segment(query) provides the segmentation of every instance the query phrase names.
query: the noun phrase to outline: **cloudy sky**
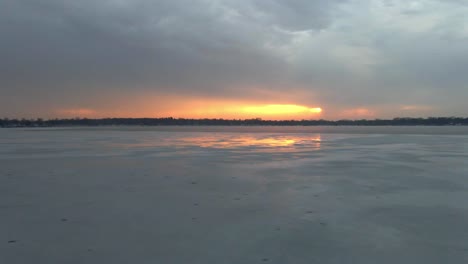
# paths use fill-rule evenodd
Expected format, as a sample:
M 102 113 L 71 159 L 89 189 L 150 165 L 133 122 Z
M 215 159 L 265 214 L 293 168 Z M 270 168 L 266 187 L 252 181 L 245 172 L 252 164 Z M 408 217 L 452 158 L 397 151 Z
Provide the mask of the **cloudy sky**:
M 0 0 L 0 117 L 65 117 L 146 116 L 202 117 L 325 118 L 386 118 L 400 116 L 468 116 L 468 0 L 460 0 L 189 0 Z M 296 116 L 267 115 L 271 105 L 296 105 L 301 112 Z M 312 111 L 320 107 L 324 112 Z

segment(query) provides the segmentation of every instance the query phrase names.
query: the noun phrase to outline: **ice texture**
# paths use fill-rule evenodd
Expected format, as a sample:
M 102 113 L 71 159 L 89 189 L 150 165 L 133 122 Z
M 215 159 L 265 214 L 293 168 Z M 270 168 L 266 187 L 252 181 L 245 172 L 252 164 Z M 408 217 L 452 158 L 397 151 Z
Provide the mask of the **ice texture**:
M 0 249 L 0 263 L 11 264 L 40 263 L 110 263 L 114 264 L 143 263 L 199 264 L 214 263 L 305 263 L 468 263 L 468 129 L 452 127 L 390 127 L 386 128 L 344 127 L 283 128 L 279 127 L 180 127 L 140 128 L 101 128 L 33 129 L 0 129 Z

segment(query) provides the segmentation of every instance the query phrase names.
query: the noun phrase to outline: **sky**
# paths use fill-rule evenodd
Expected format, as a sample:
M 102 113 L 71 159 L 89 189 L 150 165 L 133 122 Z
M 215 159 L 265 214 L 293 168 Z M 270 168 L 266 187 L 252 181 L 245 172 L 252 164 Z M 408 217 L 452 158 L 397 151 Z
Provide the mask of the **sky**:
M 366 119 L 399 117 L 468 116 L 468 0 L 287 0 L 79 0 L 0 0 L 0 117 L 50 118 L 61 117 L 158 117 L 299 119 Z

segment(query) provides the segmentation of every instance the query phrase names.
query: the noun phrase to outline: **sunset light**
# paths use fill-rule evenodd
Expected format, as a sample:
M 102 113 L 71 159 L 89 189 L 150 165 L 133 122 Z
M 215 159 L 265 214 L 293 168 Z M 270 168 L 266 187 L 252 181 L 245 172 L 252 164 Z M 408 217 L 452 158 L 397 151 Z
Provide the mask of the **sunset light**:
M 169 103 L 166 105 L 158 105 L 159 109 L 157 113 L 160 117 L 168 116 L 186 118 L 214 118 L 239 119 L 260 118 L 272 120 L 291 119 L 299 120 L 304 119 L 316 118 L 320 117 L 323 112 L 322 108 L 292 103 L 288 104 L 274 103 L 269 103 L 258 101 L 244 101 L 228 100 L 221 98 L 217 99 L 189 98 L 167 98 L 165 101 Z M 148 108 L 151 109 L 153 104 L 150 103 Z M 142 99 L 142 101 L 149 99 Z
M 282 115 L 301 114 L 305 114 L 309 113 L 318 114 L 322 112 L 322 108 L 309 108 L 305 106 L 296 105 L 290 104 L 269 104 L 271 105 L 253 106 L 248 106 L 243 108 L 241 112 L 248 113 L 258 114 L 265 115 Z

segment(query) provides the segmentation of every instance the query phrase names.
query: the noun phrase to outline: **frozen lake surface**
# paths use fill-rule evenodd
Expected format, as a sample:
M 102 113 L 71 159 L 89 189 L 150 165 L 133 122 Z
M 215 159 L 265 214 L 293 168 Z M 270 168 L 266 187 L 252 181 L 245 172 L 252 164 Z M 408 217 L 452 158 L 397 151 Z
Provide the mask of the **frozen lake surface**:
M 468 127 L 155 127 L 149 128 L 122 127 L 113 128 L 0 129 L 0 264 L 99 263 L 125 264 L 132 263 L 190 264 L 223 263 L 301 263 L 468 263 Z

